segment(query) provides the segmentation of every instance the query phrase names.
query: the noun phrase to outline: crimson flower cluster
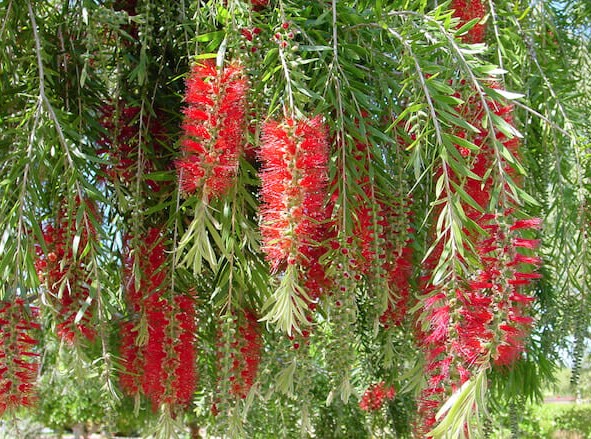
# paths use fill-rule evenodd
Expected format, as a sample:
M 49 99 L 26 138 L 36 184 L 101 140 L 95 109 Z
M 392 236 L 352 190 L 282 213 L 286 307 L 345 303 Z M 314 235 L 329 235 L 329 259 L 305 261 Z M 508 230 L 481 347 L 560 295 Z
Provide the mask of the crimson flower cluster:
M 27 305 L 20 297 L 12 302 L 0 302 L 0 416 L 6 412 L 32 405 L 35 401 L 35 385 L 39 364 L 39 354 L 34 350 L 39 341 L 33 337 L 33 332 L 39 329 L 39 324 L 34 321 L 38 318 L 38 309 Z
M 490 213 L 491 193 L 498 177 L 503 178 L 495 171 L 496 163 L 495 145 L 491 141 L 491 135 L 513 156 L 518 156 L 518 138 L 510 138 L 500 131 L 492 132 L 481 124 L 488 111 L 503 119 L 509 126 L 513 126 L 512 107 L 486 98 L 486 108 L 477 94 L 472 93 L 458 109 L 460 114 L 480 131 L 476 134 L 456 133 L 459 137 L 468 139 L 480 148 L 476 152 L 457 146 L 459 151 L 478 178 L 468 178 L 464 183 L 464 190 L 482 209 L 476 209 L 466 203 L 463 207 L 466 215 L 485 232 L 477 236 L 467 230 L 462 231 L 474 243 L 481 269 L 466 278 L 457 288 L 436 287 L 428 284 L 428 274 L 425 278 L 422 322 L 426 328 L 417 330 L 420 343 L 426 351 L 428 384 L 420 399 L 418 408 L 423 420 L 422 431 L 425 435 L 436 422 L 435 414 L 449 387 L 455 390 L 470 378 L 473 369 L 482 365 L 511 366 L 525 350 L 525 341 L 533 322 L 527 311 L 534 299 L 523 292 L 524 288 L 542 275 L 533 271 L 542 263 L 534 253 L 539 241 L 521 236 L 522 231 L 539 228 L 542 222 L 536 218 L 517 219 L 509 196 L 502 200 L 500 213 Z M 469 5 L 456 1 L 452 5 L 462 20 L 484 17 L 486 10 L 480 2 L 472 1 Z M 476 43 L 483 41 L 485 29 L 475 27 L 466 35 L 467 42 Z M 443 246 L 441 241 L 426 262 L 428 271 L 433 270 L 441 254 Z M 508 163 L 502 162 L 502 172 L 518 183 L 519 178 Z M 499 88 L 499 84 L 491 83 L 490 88 Z
M 360 408 L 365 411 L 377 411 L 381 409 L 385 401 L 392 400 L 396 394 L 395 388 L 391 386 L 386 386 L 384 382 L 382 381 L 371 385 L 367 388 L 359 404 Z
M 165 267 L 166 257 L 162 234 L 158 228 L 151 228 L 134 253 L 130 252 L 130 238 L 127 244 L 127 254 L 125 260 L 125 287 L 127 303 L 132 318 L 121 325 L 121 344 L 120 353 L 125 370 L 120 377 L 120 384 L 126 395 L 135 396 L 143 394 L 149 399 L 154 410 L 164 404 L 179 407 L 185 407 L 190 403 L 196 384 L 197 377 L 195 367 L 196 348 L 195 343 L 196 320 L 194 303 L 191 297 L 183 295 L 177 295 L 172 299 L 167 298 L 164 294 L 169 287 Z M 142 321 L 147 323 L 147 330 L 142 334 Z M 135 275 L 140 274 L 139 281 Z
M 249 310 L 245 310 L 240 321 L 236 317 L 235 322 L 238 326 L 236 341 L 235 339 L 231 345 L 231 370 L 229 378 L 231 384 L 230 393 L 243 399 L 247 396 L 256 378 L 261 358 L 262 344 L 261 332 L 256 314 Z
M 254 10 L 260 10 L 266 8 L 269 4 L 269 0 L 251 0 L 250 2 L 252 5 Z
M 233 63 L 219 71 L 214 63 L 209 61 L 194 66 L 186 84 L 186 99 L 187 105 L 184 111 L 185 116 L 183 125 L 184 135 L 181 141 L 183 156 L 176 162 L 181 190 L 188 195 L 200 190 L 205 199 L 214 198 L 225 194 L 234 183 L 243 146 L 245 125 L 245 98 L 248 86 L 246 77 L 241 66 Z
M 105 131 L 104 135 L 99 140 L 100 149 L 96 153 L 108 159 L 109 165 L 101 165 L 102 170 L 110 182 L 129 186 L 137 178 L 139 162 L 139 148 L 144 148 L 144 157 L 142 161 L 142 175 L 152 173 L 156 168 L 152 158 L 161 150 L 160 143 L 164 141 L 166 133 L 164 128 L 156 118 L 143 117 L 143 124 L 148 125 L 150 137 L 150 145 L 153 151 L 147 151 L 145 139 L 140 143 L 140 114 L 141 108 L 137 106 L 121 105 L 107 105 L 102 106 L 100 122 Z M 159 183 L 150 179 L 146 179 L 146 184 L 151 191 L 160 191 L 161 187 Z
M 388 275 L 388 282 L 390 289 L 393 293 L 389 302 L 386 311 L 378 318 L 385 330 L 392 326 L 401 326 L 406 319 L 411 297 L 410 290 L 410 281 L 412 274 L 412 257 L 413 257 L 410 239 L 407 239 L 407 244 L 395 258 L 393 262 L 389 263 L 390 267 L 386 268 Z
M 262 141 L 259 153 L 259 157 L 263 165 L 260 177 L 262 181 L 261 232 L 263 239 L 263 248 L 274 272 L 279 272 L 287 266 L 296 264 L 307 271 L 302 277 L 307 285 L 309 298 L 313 300 L 321 295 L 327 283 L 326 274 L 318 259 L 327 251 L 323 244 L 328 228 L 329 213 L 325 206 L 327 194 L 329 148 L 326 129 L 320 116 L 311 119 L 270 121 L 263 126 Z
M 481 19 L 486 15 L 486 8 L 482 1 L 483 0 L 453 0 L 450 5 L 451 9 L 455 10 L 454 15 L 460 19 L 459 27 L 476 18 Z M 483 42 L 485 36 L 486 28 L 484 24 L 478 23 L 467 32 L 462 38 L 463 41 L 470 44 Z
M 529 333 L 533 320 L 528 314 L 529 307 L 535 299 L 522 291 L 534 280 L 542 276 L 533 270 L 541 264 L 540 258 L 531 254 L 538 247 L 538 240 L 520 237 L 522 231 L 540 228 L 541 221 L 536 218 L 514 220 L 507 225 L 507 219 L 488 214 L 481 217 L 479 224 L 488 234 L 478 242 L 478 255 L 482 265 L 481 269 L 464 282 L 464 287 L 452 290 L 430 288 L 424 301 L 424 310 L 429 326 L 425 332 L 419 330 L 419 339 L 427 354 L 427 368 L 428 384 L 419 401 L 419 412 L 423 418 L 423 433 L 428 432 L 435 423 L 435 415 L 449 385 L 455 391 L 470 378 L 473 368 L 487 363 L 499 366 L 511 366 L 525 350 L 525 340 Z M 509 218 L 512 212 L 508 211 L 502 215 Z
M 175 323 L 175 337 L 171 341 L 173 345 L 173 359 L 171 362 L 172 370 L 171 377 L 173 390 L 172 394 L 168 399 L 169 404 L 173 402 L 182 406 L 188 406 L 192 398 L 196 388 L 197 380 L 197 375 L 195 367 L 196 361 L 196 346 L 195 334 L 197 329 L 196 320 L 196 311 L 193 297 L 182 295 L 178 295 L 173 298 L 174 304 L 174 309 L 173 320 Z
M 356 197 L 353 218 L 352 236 L 348 236 L 341 252 L 349 257 L 349 268 L 358 282 L 362 276 L 371 277 L 377 275 L 386 281 L 389 292 L 388 306 L 380 317 L 380 322 L 385 329 L 401 325 L 405 318 L 410 296 L 410 280 L 412 273 L 412 254 L 410 233 L 414 230 L 410 227 L 410 202 L 390 195 L 386 196 L 371 181 L 368 176 L 357 178 L 356 185 L 363 192 Z M 368 145 L 358 142 L 354 156 L 358 173 L 366 176 L 369 172 L 369 161 L 372 157 L 368 152 Z M 363 117 L 368 117 L 364 111 Z M 345 276 L 351 276 L 348 271 Z M 367 200 L 373 200 L 368 204 Z
M 86 208 L 80 226 L 82 230 L 78 232 L 74 216 L 76 212 L 62 207 L 55 222 L 45 224 L 43 228 L 44 246 L 36 245 L 37 258 L 35 265 L 40 281 L 44 283 L 49 294 L 49 301 L 58 313 L 58 322 L 56 326 L 58 336 L 69 344 L 75 344 L 84 339 L 93 341 L 96 336 L 96 332 L 91 323 L 93 307 L 88 307 L 81 319 L 77 320 L 77 313 L 86 307 L 85 303 L 89 298 L 90 275 L 87 271 L 85 258 L 81 256 L 83 249 L 87 246 L 90 236 L 95 234 L 94 224 L 98 217 L 95 206 L 88 201 L 84 201 Z M 74 246 L 77 241 L 77 254 L 74 254 Z

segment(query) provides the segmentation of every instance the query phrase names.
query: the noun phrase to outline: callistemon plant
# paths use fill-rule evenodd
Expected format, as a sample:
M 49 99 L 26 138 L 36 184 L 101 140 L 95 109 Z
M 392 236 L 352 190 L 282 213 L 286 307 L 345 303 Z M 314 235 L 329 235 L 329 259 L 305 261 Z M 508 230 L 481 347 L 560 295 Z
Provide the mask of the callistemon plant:
M 329 152 L 327 133 L 321 115 L 310 119 L 304 118 L 297 120 L 290 118 L 280 121 L 267 121 L 263 127 L 259 156 L 262 163 L 261 180 L 261 232 L 263 240 L 263 248 L 272 271 L 282 277 L 280 286 L 266 306 L 271 308 L 263 319 L 273 322 L 279 322 L 279 326 L 288 333 L 306 318 L 305 313 L 313 298 L 320 295 L 320 291 L 308 292 L 302 287 L 301 272 L 314 263 L 313 259 L 319 256 L 313 249 L 323 244 L 328 214 L 325 204 L 327 200 L 327 171 Z M 323 278 L 325 273 L 320 269 L 309 273 Z
M 7 411 L 12 411 L 32 405 L 36 401 L 35 386 L 39 364 L 39 353 L 35 351 L 38 341 L 33 333 L 41 327 L 36 321 L 38 317 L 38 309 L 27 305 L 23 299 L 18 298 L 10 302 L 0 301 L 0 416 Z
M 82 201 L 84 207 L 80 206 L 81 201 L 76 199 L 76 209 L 83 209 L 81 221 L 77 222 L 77 212 L 65 206 L 61 208 L 55 221 L 46 223 L 43 228 L 44 245 L 37 245 L 37 260 L 35 265 L 40 281 L 45 285 L 46 303 L 51 305 L 55 312 L 56 328 L 58 336 L 69 344 L 75 344 L 86 339 L 92 341 L 96 335 L 96 331 L 91 322 L 94 307 L 89 294 L 89 287 L 92 278 L 87 267 L 88 262 L 86 248 L 89 243 L 89 238 L 94 240 L 95 227 L 98 217 L 96 206 L 91 201 Z
M 124 278 L 129 319 L 121 325 L 121 344 L 120 353 L 124 370 L 120 377 L 120 384 L 125 393 L 136 398 L 143 394 L 151 401 L 153 411 L 165 405 L 174 411 L 185 408 L 190 402 L 195 388 L 197 376 L 195 367 L 196 353 L 195 339 L 196 321 L 194 302 L 191 296 L 183 295 L 174 295 L 171 299 L 169 276 L 167 270 L 164 237 L 160 228 L 150 228 L 143 240 L 137 240 L 137 247 L 131 252 L 132 238 L 127 239 Z
M 234 183 L 238 167 L 240 155 L 244 146 L 245 115 L 246 107 L 245 98 L 248 87 L 248 82 L 241 65 L 234 63 L 220 69 L 210 60 L 194 66 L 186 82 L 186 90 L 183 128 L 184 135 L 181 141 L 182 157 L 176 162 L 181 190 L 188 195 L 198 192 L 204 200 L 218 197 L 226 193 Z

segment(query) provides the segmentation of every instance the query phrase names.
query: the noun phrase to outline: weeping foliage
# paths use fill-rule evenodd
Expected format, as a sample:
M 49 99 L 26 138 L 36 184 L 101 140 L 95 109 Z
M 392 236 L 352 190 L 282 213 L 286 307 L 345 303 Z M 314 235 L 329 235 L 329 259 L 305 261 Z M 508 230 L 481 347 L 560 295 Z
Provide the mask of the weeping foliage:
M 34 371 L 47 383 L 64 351 L 73 357 L 72 367 L 100 377 L 109 411 L 130 406 L 120 398 L 132 398 L 137 412 L 150 414 L 156 437 L 175 437 L 187 424 L 230 437 L 479 437 L 498 403 L 520 404 L 541 399 L 541 389 L 569 352 L 576 384 L 589 332 L 591 244 L 588 230 L 591 214 L 590 114 L 590 5 L 584 1 L 401 0 L 373 1 L 226 0 L 161 2 L 150 0 L 0 0 L 0 296 L 3 312 L 0 324 L 2 412 L 35 404 Z

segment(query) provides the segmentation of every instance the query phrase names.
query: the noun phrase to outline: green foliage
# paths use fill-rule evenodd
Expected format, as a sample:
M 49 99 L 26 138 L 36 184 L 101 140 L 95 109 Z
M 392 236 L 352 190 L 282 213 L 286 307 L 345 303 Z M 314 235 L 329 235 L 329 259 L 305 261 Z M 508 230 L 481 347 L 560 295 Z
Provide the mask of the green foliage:
M 585 438 L 591 438 L 591 427 L 589 420 L 591 417 L 591 406 L 577 406 L 563 412 L 555 420 L 555 424 L 558 430 L 581 433 Z
M 136 435 L 147 431 L 148 427 L 155 422 L 155 414 L 145 410 L 135 411 L 134 402 L 129 398 L 118 401 L 113 400 L 104 383 L 97 374 L 97 370 L 91 365 L 85 365 L 82 370 L 73 370 L 68 367 L 68 354 L 65 359 L 58 361 L 54 369 L 44 374 L 39 385 L 39 404 L 32 413 L 31 419 L 44 426 L 49 428 L 58 433 L 70 432 L 76 425 L 82 425 L 88 430 L 102 430 L 126 436 Z

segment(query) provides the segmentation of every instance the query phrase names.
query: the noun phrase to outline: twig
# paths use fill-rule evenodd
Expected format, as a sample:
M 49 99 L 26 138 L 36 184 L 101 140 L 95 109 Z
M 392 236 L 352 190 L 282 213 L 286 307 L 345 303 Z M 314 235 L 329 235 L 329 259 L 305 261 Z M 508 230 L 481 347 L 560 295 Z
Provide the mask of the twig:
M 45 73 L 41 53 L 42 52 L 41 45 L 37 29 L 37 24 L 30 0 L 27 1 L 28 12 L 31 22 L 35 44 L 37 61 L 39 76 L 39 98 L 42 102 L 49 116 L 55 127 L 58 137 L 60 143 L 64 149 L 68 163 L 72 169 L 76 169 L 65 136 L 53 107 L 49 101 L 45 92 Z M 76 180 L 75 184 L 78 195 L 82 200 L 82 192 L 78 180 Z
M 413 51 L 410 45 L 398 32 L 391 28 L 387 28 L 390 33 L 397 38 L 409 53 L 413 60 L 417 74 L 427 102 L 435 130 L 436 138 L 438 145 L 445 148 L 443 141 L 443 134 L 432 98 L 429 91 L 424 74 L 418 60 Z M 449 224 L 448 224 L 451 246 L 451 254 L 449 257 L 450 260 L 456 260 L 459 247 L 458 240 L 455 235 L 453 224 L 458 222 L 454 214 L 453 203 L 448 203 L 447 215 Z M 446 160 L 441 160 L 445 181 L 446 197 L 449 198 L 453 192 L 451 188 L 451 180 L 449 168 Z M 453 274 L 455 279 L 455 268 Z
M 12 6 L 12 0 L 10 0 L 10 1 L 6 9 L 5 16 L 2 24 L 2 28 L 0 30 L 0 40 L 3 37 L 7 22 L 11 12 Z

